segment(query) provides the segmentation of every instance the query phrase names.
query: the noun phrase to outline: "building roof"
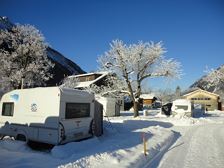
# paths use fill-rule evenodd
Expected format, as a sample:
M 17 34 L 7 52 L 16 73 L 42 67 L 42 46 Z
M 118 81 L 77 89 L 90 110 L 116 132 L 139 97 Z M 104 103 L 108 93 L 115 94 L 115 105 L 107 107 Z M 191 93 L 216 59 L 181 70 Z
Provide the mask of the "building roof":
M 178 104 L 186 105 L 187 104 L 191 104 L 191 101 L 186 99 L 177 99 L 173 101 L 173 103 Z
M 109 72 L 94 72 L 96 73 L 91 73 L 76 75 L 69 76 L 68 78 L 73 78 L 73 77 L 75 78 L 87 76 L 94 75 L 94 74 L 101 75 L 95 79 L 90 81 L 78 82 L 77 83 L 76 89 L 77 88 L 82 88 L 89 87 L 90 85 L 95 83 L 103 78 L 109 74 Z
M 219 95 L 211 92 L 209 92 L 205 90 L 203 90 L 199 88 L 196 89 L 181 96 L 185 96 L 183 97 L 188 96 L 195 93 L 200 91 L 203 92 L 207 94 L 213 95 L 217 97 L 219 97 Z
M 156 97 L 154 93 L 150 93 L 152 94 L 142 94 L 141 93 L 140 98 L 145 99 L 152 99 Z

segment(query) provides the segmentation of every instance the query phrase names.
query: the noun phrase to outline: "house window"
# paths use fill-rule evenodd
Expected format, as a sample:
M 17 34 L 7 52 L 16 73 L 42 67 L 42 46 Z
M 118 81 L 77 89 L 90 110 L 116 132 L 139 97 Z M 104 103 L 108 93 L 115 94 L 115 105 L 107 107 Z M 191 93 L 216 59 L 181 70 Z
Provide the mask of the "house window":
M 65 117 L 66 119 L 79 118 L 89 117 L 90 115 L 90 104 L 88 103 L 66 103 L 66 108 Z
M 87 76 L 86 79 L 86 81 L 91 81 L 91 80 L 90 76 Z
M 14 103 L 10 103 L 12 102 L 8 103 L 3 103 L 2 112 L 2 116 L 13 116 L 14 108 Z

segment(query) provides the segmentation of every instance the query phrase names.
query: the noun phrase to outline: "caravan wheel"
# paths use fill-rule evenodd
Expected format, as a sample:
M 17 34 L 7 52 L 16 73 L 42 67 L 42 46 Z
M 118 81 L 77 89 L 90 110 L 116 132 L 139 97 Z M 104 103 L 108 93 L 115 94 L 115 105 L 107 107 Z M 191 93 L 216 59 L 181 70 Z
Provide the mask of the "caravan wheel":
M 62 144 L 63 142 L 66 138 L 65 133 L 65 129 L 62 123 L 60 121 L 59 123 L 59 137 L 60 135 L 59 140 L 59 144 Z
M 92 136 L 96 135 L 95 134 L 95 121 L 94 118 L 91 122 L 90 127 L 90 131 L 89 131 Z
M 22 134 L 18 134 L 15 139 L 15 140 L 24 141 L 26 142 L 27 140 L 26 136 Z

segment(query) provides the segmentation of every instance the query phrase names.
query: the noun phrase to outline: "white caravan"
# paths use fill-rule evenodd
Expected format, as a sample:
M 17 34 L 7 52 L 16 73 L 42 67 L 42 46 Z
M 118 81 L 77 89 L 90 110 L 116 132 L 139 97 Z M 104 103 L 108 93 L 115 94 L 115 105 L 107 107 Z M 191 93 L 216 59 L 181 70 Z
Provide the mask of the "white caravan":
M 37 88 L 17 90 L 12 91 L 7 93 L 2 97 L 0 105 L 1 112 L 0 117 L 0 135 L 3 136 L 5 135 L 14 137 L 19 140 L 34 141 L 52 144 L 56 145 L 85 138 L 92 136 L 92 132 L 94 113 L 94 95 L 89 93 L 85 91 L 76 90 L 57 87 L 45 87 L 41 88 Z
M 173 100 L 172 108 L 171 108 L 173 116 L 174 115 L 178 115 L 191 117 L 192 115 L 192 105 L 190 100 L 184 99 L 178 99 L 174 101 Z

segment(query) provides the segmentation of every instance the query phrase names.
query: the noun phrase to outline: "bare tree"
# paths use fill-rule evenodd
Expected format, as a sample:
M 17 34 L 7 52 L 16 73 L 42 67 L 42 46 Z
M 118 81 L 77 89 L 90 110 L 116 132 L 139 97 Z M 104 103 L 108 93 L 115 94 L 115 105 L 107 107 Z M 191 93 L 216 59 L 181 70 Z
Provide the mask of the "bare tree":
M 103 56 L 99 57 L 98 61 L 101 70 L 106 70 L 117 74 L 117 76 L 124 80 L 126 84 L 127 90 L 134 104 L 134 117 L 138 117 L 138 109 L 139 99 L 141 92 L 141 86 L 143 81 L 148 78 L 163 77 L 180 78 L 181 72 L 180 67 L 180 63 L 172 59 L 165 59 L 163 55 L 165 53 L 165 49 L 162 47 L 162 43 L 146 43 L 140 42 L 136 44 L 127 45 L 123 43 L 123 42 L 119 40 L 115 40 L 110 44 L 110 48 Z
M 175 99 L 179 99 L 181 96 L 181 90 L 180 86 L 177 86 L 175 92 Z
M 164 104 L 169 103 L 175 100 L 176 99 L 176 95 L 173 90 L 169 89 L 160 89 L 156 91 L 156 94 L 160 99 L 163 105 Z
M 120 97 L 126 95 L 127 95 L 127 93 L 124 81 L 120 80 L 116 75 L 107 73 L 108 74 L 104 82 L 104 85 L 98 86 L 94 84 L 93 84 L 86 88 L 85 89 L 92 93 L 97 94 L 104 97 L 115 97 L 113 98 Z

